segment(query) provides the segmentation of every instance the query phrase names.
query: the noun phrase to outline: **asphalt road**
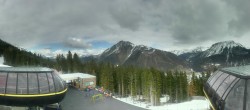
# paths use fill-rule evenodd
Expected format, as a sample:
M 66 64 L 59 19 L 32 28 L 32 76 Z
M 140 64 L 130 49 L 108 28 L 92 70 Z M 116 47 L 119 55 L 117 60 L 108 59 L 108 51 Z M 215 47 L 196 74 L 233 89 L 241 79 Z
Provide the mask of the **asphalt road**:
M 95 102 L 91 101 L 91 97 L 86 95 L 88 95 L 88 94 L 73 88 L 69 88 L 67 93 L 65 97 L 61 103 L 62 107 L 63 110 L 147 110 L 142 108 L 141 108 L 130 105 L 115 99 L 111 98 L 104 98 L 103 100 L 99 99 L 98 98 Z M 95 92 L 97 91 L 93 91 L 91 92 Z

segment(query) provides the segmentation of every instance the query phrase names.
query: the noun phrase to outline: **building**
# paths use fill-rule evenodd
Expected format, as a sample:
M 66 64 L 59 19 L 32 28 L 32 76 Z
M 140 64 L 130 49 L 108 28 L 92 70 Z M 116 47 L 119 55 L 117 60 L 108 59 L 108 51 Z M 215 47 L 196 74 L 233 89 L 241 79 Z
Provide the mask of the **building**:
M 92 88 L 96 87 L 96 76 L 84 73 L 70 73 L 66 74 L 60 74 L 60 77 L 65 81 L 68 83 L 70 83 L 76 87 L 80 89 L 84 89 L 88 87 L 89 86 L 93 87 Z
M 213 75 L 209 78 L 204 86 L 204 92 L 207 98 L 209 99 L 211 108 L 214 110 L 250 110 L 250 64 L 246 66 L 233 67 L 225 68 L 221 69 L 213 73 Z
M 0 105 L 17 106 L 42 106 L 59 102 L 63 99 L 65 95 L 67 90 L 65 82 L 51 69 L 42 67 L 0 67 Z

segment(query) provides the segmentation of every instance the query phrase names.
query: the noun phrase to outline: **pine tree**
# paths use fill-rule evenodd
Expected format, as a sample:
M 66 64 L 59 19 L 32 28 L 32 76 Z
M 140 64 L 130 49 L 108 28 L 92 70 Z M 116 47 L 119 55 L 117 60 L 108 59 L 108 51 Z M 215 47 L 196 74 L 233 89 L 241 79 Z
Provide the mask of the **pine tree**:
M 193 74 L 195 73 L 192 73 L 192 77 L 189 85 L 189 89 L 188 94 L 189 92 L 189 96 L 193 96 L 197 95 L 197 79 L 195 75 Z
M 82 66 L 79 56 L 75 53 L 74 52 L 73 59 L 72 63 L 73 65 L 72 64 L 73 72 L 80 72 L 81 64 Z
M 68 72 L 73 72 L 73 64 L 72 53 L 69 51 L 68 50 L 67 58 Z

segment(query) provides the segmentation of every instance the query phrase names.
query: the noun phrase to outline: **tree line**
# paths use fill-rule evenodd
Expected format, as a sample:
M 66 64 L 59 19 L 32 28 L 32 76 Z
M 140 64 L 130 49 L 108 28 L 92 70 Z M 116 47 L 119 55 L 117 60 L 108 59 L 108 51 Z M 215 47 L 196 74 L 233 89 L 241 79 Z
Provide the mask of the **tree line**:
M 160 97 L 168 95 L 170 99 L 167 99 L 169 103 L 176 103 L 186 101 L 192 96 L 203 96 L 203 85 L 206 81 L 210 74 L 211 73 L 201 73 L 201 76 L 197 76 L 193 73 L 192 75 L 186 75 L 189 73 L 177 71 L 171 71 L 165 72 L 159 71 L 153 68 L 148 69 L 144 68 L 138 68 L 130 66 L 124 67 L 126 66 L 116 66 L 109 64 L 102 63 L 100 64 L 96 73 L 97 79 L 97 85 L 104 87 L 104 88 L 113 92 L 122 97 L 132 96 L 136 100 L 144 100 L 154 105 L 160 105 Z M 188 76 L 192 77 L 189 79 L 188 78 Z
M 18 48 L 9 44 L 4 41 L 3 42 L 0 38 L 0 56 L 3 56 L 4 58 L 4 64 L 14 66 L 43 66 L 50 67 L 52 68 L 55 63 L 53 60 L 43 57 L 42 56 L 42 55 L 30 52 L 27 52 L 26 50 Z

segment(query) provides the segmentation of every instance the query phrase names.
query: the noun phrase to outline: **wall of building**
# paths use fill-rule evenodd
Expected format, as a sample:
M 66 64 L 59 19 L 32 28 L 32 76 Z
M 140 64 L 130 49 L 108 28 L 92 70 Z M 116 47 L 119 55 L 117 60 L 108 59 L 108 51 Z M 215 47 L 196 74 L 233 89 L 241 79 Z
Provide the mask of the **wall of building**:
M 97 87 L 96 86 L 96 78 L 94 77 L 92 78 L 86 78 L 82 79 L 82 83 L 81 88 L 88 88 L 86 87 L 91 86 L 93 88 Z

